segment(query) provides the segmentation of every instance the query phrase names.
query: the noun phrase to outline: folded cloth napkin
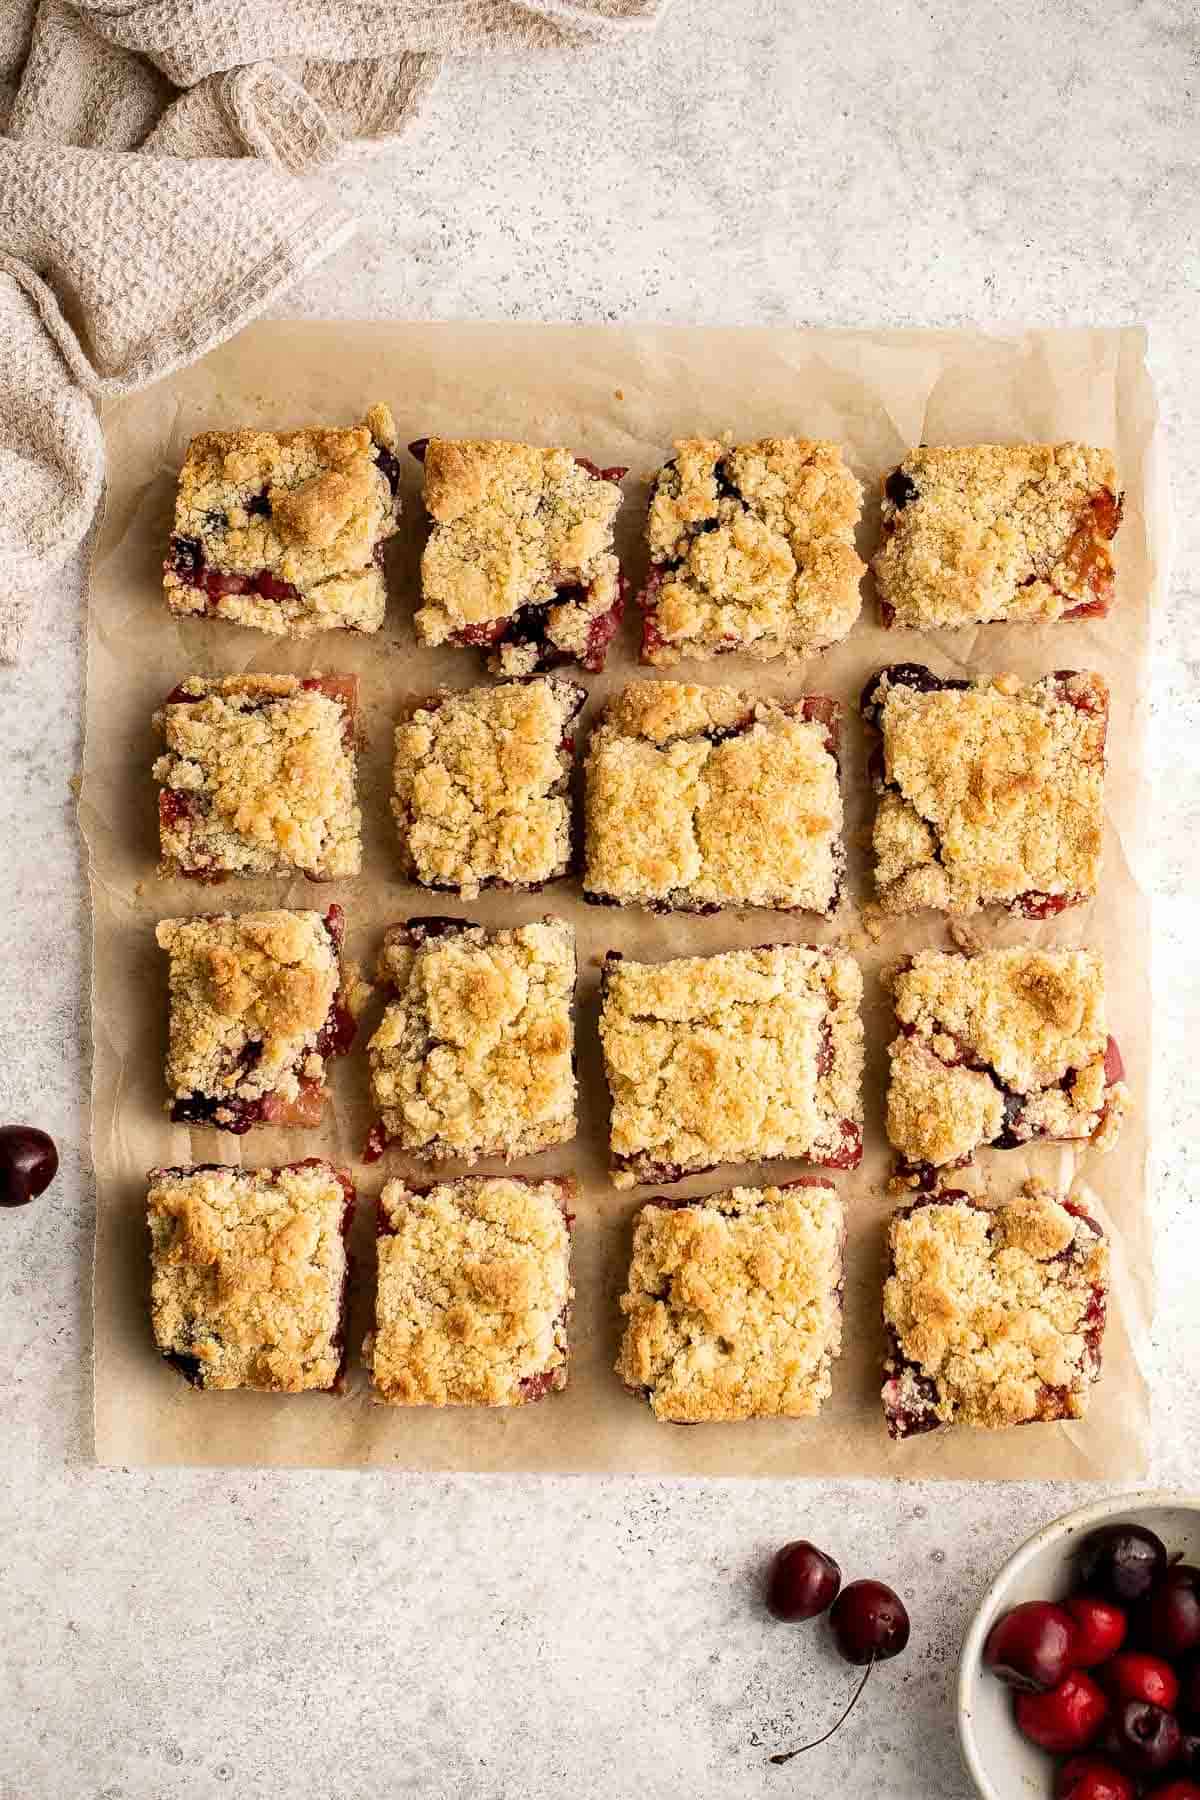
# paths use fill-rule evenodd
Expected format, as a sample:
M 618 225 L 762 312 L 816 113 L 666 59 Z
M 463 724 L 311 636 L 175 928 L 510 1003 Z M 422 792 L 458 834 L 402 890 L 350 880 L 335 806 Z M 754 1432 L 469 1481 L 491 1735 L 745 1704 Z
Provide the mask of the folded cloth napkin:
M 55 572 L 82 541 L 100 498 L 104 465 L 96 401 L 150 383 L 222 342 L 352 234 L 355 220 L 305 187 L 302 177 L 393 142 L 408 129 L 448 54 L 584 49 L 654 25 L 666 0 L 258 0 L 12 0 L 0 12 L 0 632 L 0 661 L 15 661 L 31 611 L 50 590 Z

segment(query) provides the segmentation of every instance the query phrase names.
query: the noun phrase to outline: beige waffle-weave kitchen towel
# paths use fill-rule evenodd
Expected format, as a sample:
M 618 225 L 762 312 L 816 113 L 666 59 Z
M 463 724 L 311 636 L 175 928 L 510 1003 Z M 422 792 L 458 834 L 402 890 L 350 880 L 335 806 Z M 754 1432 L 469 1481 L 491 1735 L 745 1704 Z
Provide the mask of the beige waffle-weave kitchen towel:
M 82 540 L 95 510 L 103 481 L 103 450 L 95 402 L 148 382 L 197 357 L 235 331 L 352 234 L 354 220 L 307 188 L 302 177 L 394 141 L 409 127 L 446 56 L 472 53 L 588 49 L 655 24 L 668 0 L 73 0 L 12 0 L 0 5 L 0 661 L 15 661 L 34 606 L 50 604 L 55 572 Z

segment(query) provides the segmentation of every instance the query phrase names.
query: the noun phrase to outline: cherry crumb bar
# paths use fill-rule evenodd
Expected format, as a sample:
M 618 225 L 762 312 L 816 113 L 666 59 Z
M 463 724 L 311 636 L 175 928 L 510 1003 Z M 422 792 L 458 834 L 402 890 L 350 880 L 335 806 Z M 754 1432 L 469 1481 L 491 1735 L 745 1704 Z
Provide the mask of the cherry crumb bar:
M 643 595 L 643 661 L 665 667 L 684 659 L 736 651 L 754 658 L 800 660 L 844 639 L 860 613 L 863 566 L 855 550 L 855 529 L 861 513 L 862 490 L 836 443 L 798 438 L 770 438 L 738 445 L 716 439 L 681 439 L 654 481 L 647 523 L 651 573 Z
M 641 1183 L 666 1184 L 719 1165 L 793 1158 L 837 1168 L 857 1167 L 862 1155 L 862 977 L 854 958 L 835 950 L 791 944 L 775 944 L 703 957 L 687 957 L 654 964 L 631 961 L 610 950 L 602 971 L 600 1033 L 611 1103 L 611 1179 L 618 1189 Z
M 322 1160 L 311 1159 L 279 1167 L 251 1170 L 213 1165 L 154 1169 L 149 1176 L 148 1211 L 151 1266 L 151 1317 L 155 1340 L 163 1357 L 194 1387 L 215 1390 L 246 1389 L 283 1393 L 340 1388 L 346 1356 L 347 1239 L 355 1205 L 355 1188 L 347 1173 Z
M 239 1135 L 256 1126 L 311 1127 L 321 1122 L 326 1094 L 325 1078 L 328 1060 L 349 1050 L 364 995 L 352 969 L 343 974 L 340 957 L 344 928 L 343 909 L 333 905 L 327 912 L 283 911 L 168 919 L 157 925 L 157 942 L 169 957 L 169 1037 L 166 1070 L 169 1115 L 174 1122 L 212 1126 Z
M 569 1269 L 570 1235 L 578 1189 L 571 1178 L 531 1179 L 505 1176 L 464 1178 L 418 1188 L 395 1179 L 384 1186 L 378 1212 L 378 1274 L 374 1328 L 364 1343 L 363 1354 L 377 1399 L 396 1405 L 513 1407 L 528 1404 L 567 1387 L 568 1327 L 573 1293 Z
M 573 927 L 550 916 L 520 927 L 493 931 L 464 920 L 416 917 L 387 929 L 378 974 L 392 997 L 368 1047 L 373 1099 L 381 1118 L 367 1145 L 366 1160 L 375 1160 L 391 1144 L 435 1162 L 456 1158 L 472 1163 L 488 1155 L 512 1160 L 572 1139 L 576 1133 L 573 1022 L 576 956 Z
M 838 756 L 841 707 L 822 695 L 791 701 L 763 699 L 733 688 L 646 681 L 622 689 L 610 700 L 589 739 L 586 763 L 584 897 L 592 903 L 711 912 L 723 907 L 756 906 L 831 914 L 837 906 L 845 863 Z
M 565 449 L 494 440 L 449 440 L 433 437 L 410 446 L 424 462 L 424 501 L 432 526 L 422 557 L 422 604 L 415 616 L 419 641 L 430 648 L 449 643 L 482 649 L 491 673 L 518 677 L 568 662 L 593 672 L 601 670 L 624 609 L 622 580 L 613 545 L 613 524 L 621 499 L 622 468 L 602 469 Z
M 1058 671 L 1026 684 L 1012 674 L 956 679 L 939 677 L 920 664 L 898 664 L 884 669 L 866 684 L 862 713 L 879 738 L 870 766 L 878 798 L 873 837 L 877 894 L 883 912 L 901 914 L 927 908 L 968 915 L 994 903 L 1026 918 L 1042 919 L 1091 899 L 1097 890 L 1103 840 L 1105 752 L 1109 694 L 1104 678 L 1091 672 Z
M 768 1417 L 802 1418 L 817 1414 L 832 1391 L 831 1368 L 841 1348 L 845 1215 L 836 1189 L 817 1176 L 777 1186 L 738 1187 L 695 1201 L 653 1200 L 637 1214 L 627 1290 L 620 1303 L 627 1322 L 615 1370 L 629 1390 L 647 1401 L 657 1420 L 691 1424 Z
M 251 675 L 210 679 L 192 676 L 173 690 L 153 720 L 165 746 L 152 771 L 159 784 L 160 874 L 212 881 L 238 876 L 302 873 L 314 881 L 357 876 L 361 865 L 360 812 L 355 800 L 356 676 Z
M 1113 598 L 1115 575 L 1110 546 L 1121 521 L 1122 507 L 1112 452 L 1078 443 L 916 448 L 883 482 L 881 546 L 873 562 L 883 624 L 923 630 L 1004 620 L 1040 622 L 1105 615 Z
M 301 638 L 332 628 L 376 633 L 383 622 L 386 600 L 382 545 L 397 531 L 399 470 L 394 420 L 386 404 L 372 407 L 361 425 L 345 429 L 317 427 L 278 433 L 251 429 L 204 433 L 192 440 L 180 475 L 174 529 L 164 567 L 164 590 L 168 608 L 176 614 L 216 617 L 273 634 Z
M 900 1033 L 891 1044 L 886 1130 L 904 1168 L 928 1182 L 936 1169 L 964 1165 L 979 1147 L 1017 1148 L 1039 1138 L 1089 1142 L 1103 1151 L 1115 1144 L 1128 1098 L 1120 1052 L 1107 1030 L 1103 960 L 1090 951 L 1007 948 L 970 955 L 921 951 L 891 971 L 888 979 Z
M 541 677 L 460 692 L 443 691 L 422 703 L 396 729 L 392 809 L 399 831 L 404 873 L 423 887 L 473 898 L 485 887 L 536 889 L 569 873 L 573 862 L 571 802 L 568 787 L 575 744 L 575 722 L 587 696 L 582 686 L 556 677 Z
M 1016 1199 L 994 1210 L 953 1189 L 920 1199 L 893 1214 L 888 1233 L 889 1267 L 882 1304 L 888 1347 L 884 1368 L 883 1405 L 889 1435 L 896 1440 L 955 1423 L 989 1429 L 1083 1417 L 1100 1370 L 1109 1281 L 1109 1252 L 1105 1234 L 1081 1204 L 1031 1180 Z

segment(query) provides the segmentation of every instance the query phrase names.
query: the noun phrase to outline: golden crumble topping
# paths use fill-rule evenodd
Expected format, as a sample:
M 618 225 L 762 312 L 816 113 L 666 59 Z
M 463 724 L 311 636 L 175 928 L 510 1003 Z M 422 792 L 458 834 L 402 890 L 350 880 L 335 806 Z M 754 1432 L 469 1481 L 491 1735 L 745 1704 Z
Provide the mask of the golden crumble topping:
M 168 919 L 157 924 L 157 943 L 169 956 L 169 1043 L 166 1068 L 167 1087 L 174 1103 L 186 1105 L 198 1096 L 217 1105 L 203 1116 L 218 1126 L 236 1127 L 247 1105 L 266 1100 L 297 1102 L 304 1084 L 321 1092 L 326 1060 L 316 1045 L 339 997 L 340 973 L 336 945 L 322 913 L 281 911 Z
M 572 1010 L 576 972 L 575 933 L 568 923 L 550 917 L 518 928 L 495 931 L 457 922 L 416 920 L 389 928 L 380 960 L 379 977 L 395 994 L 369 1044 L 372 1089 L 386 1139 L 433 1161 L 456 1157 L 471 1162 L 490 1154 L 513 1159 L 574 1138 L 576 1129 Z
M 1112 452 L 1078 443 L 918 447 L 884 480 L 881 545 L 873 564 L 885 622 L 921 629 L 1005 620 L 1044 621 L 1107 610 L 1115 579 L 1109 544 L 1121 520 Z
M 845 861 L 836 744 L 840 707 L 822 698 L 785 702 L 760 699 L 732 688 L 706 688 L 670 681 L 644 681 L 619 691 L 590 735 L 586 763 L 586 892 L 625 903 L 667 908 L 755 905 L 830 913 L 836 908 Z
M 494 440 L 430 439 L 425 454 L 424 498 L 433 526 L 422 557 L 422 604 L 415 616 L 419 640 L 432 647 L 452 640 L 493 649 L 487 665 L 496 673 L 517 676 L 531 673 L 556 654 L 590 666 L 595 626 L 619 601 L 619 566 L 613 551 L 613 523 L 622 495 L 616 482 L 596 477 L 569 450 Z M 525 606 L 544 607 L 544 647 L 523 633 L 508 637 L 504 628 Z
M 600 1032 L 612 1105 L 610 1135 L 614 1186 L 627 1189 L 639 1181 L 667 1182 L 719 1164 L 797 1158 L 843 1167 L 857 1166 L 861 1153 L 862 979 L 857 965 L 847 953 L 798 945 L 782 944 L 651 964 L 635 962 L 610 952 L 604 965 Z
M 893 1437 L 952 1423 L 991 1428 L 1085 1415 L 1089 1387 L 1099 1375 L 1109 1264 L 1108 1245 L 1098 1224 L 1036 1182 L 1028 1182 L 1017 1199 L 992 1211 L 952 1193 L 924 1200 L 894 1215 L 889 1228 L 890 1272 L 884 1288 L 884 1318 L 892 1346 L 885 1368 L 884 1407 Z
M 882 735 L 883 773 L 874 829 L 877 891 L 882 909 L 894 915 L 931 907 L 967 915 L 995 902 L 1030 917 L 1042 917 L 1095 895 L 1101 859 L 1108 687 L 1098 673 L 1059 672 L 1024 686 L 1012 675 L 982 676 L 971 681 L 943 684 L 926 670 L 909 665 L 880 673 L 864 709 Z
M 586 698 L 583 687 L 555 678 L 537 678 L 493 687 L 441 693 L 413 712 L 396 730 L 392 809 L 399 829 L 405 873 L 423 886 L 453 890 L 471 899 L 487 884 L 531 888 L 566 874 L 571 864 L 571 806 L 568 784 L 573 753 L 572 725 Z
M 343 1222 L 354 1191 L 349 1179 L 326 1162 L 314 1162 L 249 1171 L 230 1167 L 159 1169 L 151 1172 L 148 1203 L 151 1256 L 151 1316 L 157 1347 L 193 1384 L 206 1389 L 251 1389 L 291 1393 L 336 1386 L 342 1365 L 343 1300 L 347 1269 Z
M 1053 951 L 1009 948 L 967 956 L 923 950 L 891 976 L 890 985 L 901 1034 L 891 1043 L 887 1119 L 888 1139 L 908 1163 L 942 1166 L 969 1158 L 978 1146 L 995 1142 L 1009 1148 L 1036 1138 L 1090 1139 L 1106 1150 L 1115 1142 L 1129 1092 L 1114 1071 L 1120 1063 L 1106 1026 L 1103 960 L 1098 954 L 1082 950 Z
M 189 677 L 153 717 L 166 749 L 152 767 L 160 786 L 161 875 L 273 874 L 298 870 L 317 880 L 357 875 L 361 865 L 360 813 L 355 801 L 355 678 L 245 675 L 213 679 Z
M 577 1191 L 573 1180 L 470 1177 L 415 1191 L 398 1180 L 387 1183 L 381 1195 L 375 1327 L 362 1349 L 378 1398 L 394 1404 L 509 1407 L 527 1403 L 567 1386 L 568 1356 L 567 1325 L 573 1292 L 569 1274 L 569 1211 Z
M 757 1188 L 739 1187 L 675 1208 L 652 1202 L 638 1213 L 627 1290 L 620 1303 L 627 1321 L 616 1369 L 627 1388 L 644 1393 L 657 1419 L 685 1423 L 815 1415 L 831 1392 L 831 1366 L 842 1345 L 841 1280 L 845 1222 L 841 1200 L 832 1187 L 812 1177 L 806 1182 Z
M 163 575 L 167 604 L 174 613 L 215 616 L 273 634 L 302 638 L 332 627 L 377 632 L 383 620 L 387 595 L 379 548 L 396 531 L 399 503 L 387 471 L 395 468 L 396 427 L 388 406 L 378 403 L 359 426 L 345 429 L 318 427 L 279 433 L 248 429 L 200 434 L 191 441 L 180 476 L 173 536 Z
M 769 438 L 737 446 L 715 439 L 677 439 L 674 458 L 658 473 L 649 510 L 648 543 L 654 568 L 647 596 L 642 660 L 666 667 L 686 656 L 708 656 L 734 649 L 760 659 L 801 659 L 846 637 L 861 608 L 859 585 L 864 569 L 855 549 L 855 529 L 861 512 L 862 490 L 835 443 L 794 438 Z

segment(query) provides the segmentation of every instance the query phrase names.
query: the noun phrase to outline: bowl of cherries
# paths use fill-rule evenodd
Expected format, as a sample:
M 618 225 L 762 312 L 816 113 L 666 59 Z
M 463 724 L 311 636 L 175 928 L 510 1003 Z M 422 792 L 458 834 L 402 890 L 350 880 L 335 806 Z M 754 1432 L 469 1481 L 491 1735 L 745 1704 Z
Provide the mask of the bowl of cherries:
M 966 1636 L 959 1668 L 958 1723 L 963 1754 L 980 1796 L 993 1800 L 1200 1800 L 1200 1496 L 1145 1492 L 1097 1502 L 1048 1525 L 1019 1549 L 991 1584 Z

